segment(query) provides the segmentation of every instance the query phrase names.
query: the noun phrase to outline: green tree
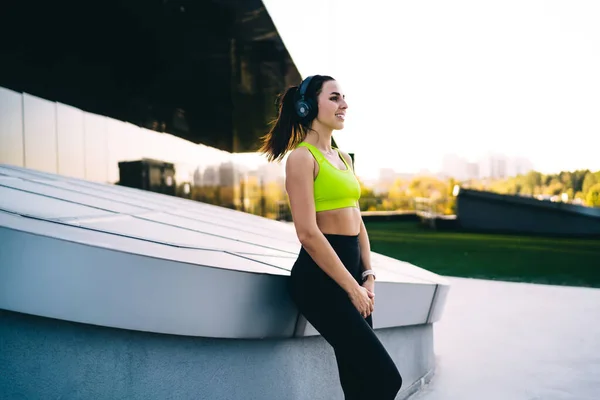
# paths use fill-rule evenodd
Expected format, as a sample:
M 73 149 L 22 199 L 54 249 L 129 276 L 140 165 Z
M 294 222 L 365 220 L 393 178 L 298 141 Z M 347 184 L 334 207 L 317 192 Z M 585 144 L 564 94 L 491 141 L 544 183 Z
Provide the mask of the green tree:
M 392 210 L 405 209 L 409 209 L 410 207 L 412 196 L 408 194 L 408 184 L 401 179 L 396 179 L 392 185 L 389 188 L 387 198 L 388 196 L 388 202 L 386 202 L 387 208 L 391 208 Z
M 375 194 L 373 189 L 368 187 L 364 185 L 362 181 L 359 178 L 359 182 L 361 189 L 361 193 L 359 201 L 359 207 L 361 211 L 373 211 L 377 210 L 380 203 L 381 203 L 381 199 L 377 196 Z
M 532 193 L 535 193 L 536 188 L 542 185 L 542 174 L 536 171 L 531 171 L 526 175 L 525 180 L 526 184 L 530 189 Z
M 576 193 L 582 191 L 583 183 L 585 177 L 588 172 L 591 172 L 588 170 L 577 170 L 572 173 L 571 179 L 572 177 L 572 187 L 574 192 Z
M 596 207 L 600 207 L 600 183 L 597 183 L 591 187 L 587 193 L 586 198 L 586 204 L 589 206 Z
M 600 183 L 600 171 L 593 173 L 589 171 L 588 171 L 585 176 L 583 181 L 582 188 L 582 193 L 587 194 L 592 186 L 593 186 L 597 183 Z
M 568 198 L 568 200 L 573 200 L 574 198 L 574 192 L 573 188 L 569 188 L 564 192 L 567 194 Z

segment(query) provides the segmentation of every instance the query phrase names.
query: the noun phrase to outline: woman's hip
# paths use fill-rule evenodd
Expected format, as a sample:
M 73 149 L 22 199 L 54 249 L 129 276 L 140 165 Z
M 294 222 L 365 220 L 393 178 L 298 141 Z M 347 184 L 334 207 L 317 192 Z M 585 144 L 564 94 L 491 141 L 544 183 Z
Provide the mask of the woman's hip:
M 359 245 L 358 236 L 353 236 L 326 234 L 324 235 L 340 259 L 345 268 L 356 278 L 360 277 L 361 267 L 360 246 Z M 291 273 L 292 279 L 302 278 L 324 280 L 332 280 L 318 264 L 314 260 L 304 247 L 302 247 L 294 264 Z

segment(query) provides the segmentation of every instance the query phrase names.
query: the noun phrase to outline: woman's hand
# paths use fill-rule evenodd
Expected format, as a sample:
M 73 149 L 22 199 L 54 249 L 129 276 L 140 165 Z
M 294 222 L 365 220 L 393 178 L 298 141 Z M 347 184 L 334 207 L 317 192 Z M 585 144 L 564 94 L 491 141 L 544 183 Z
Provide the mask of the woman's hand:
M 370 300 L 371 300 L 371 304 L 370 311 L 368 315 L 372 314 L 374 310 L 374 306 L 375 298 L 374 299 L 375 292 L 375 288 L 374 290 L 375 284 L 375 279 L 370 274 L 364 282 L 363 281 L 362 287 L 363 287 L 373 294 L 373 295 Z
M 374 298 L 374 293 L 369 290 L 363 286 L 355 286 L 357 287 L 348 293 L 349 297 L 353 304 L 364 318 L 368 317 L 372 312 L 374 303 L 372 299 Z

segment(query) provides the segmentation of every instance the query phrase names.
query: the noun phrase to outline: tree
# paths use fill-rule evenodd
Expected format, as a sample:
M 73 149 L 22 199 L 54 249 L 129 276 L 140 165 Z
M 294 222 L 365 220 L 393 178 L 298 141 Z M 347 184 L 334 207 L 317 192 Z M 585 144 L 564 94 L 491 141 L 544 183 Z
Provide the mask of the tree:
M 583 183 L 585 177 L 588 172 L 591 172 L 588 170 L 577 170 L 572 173 L 571 178 L 572 176 L 572 186 L 574 193 L 582 191 Z
M 596 207 L 600 207 L 600 183 L 597 183 L 591 187 L 587 193 L 586 198 L 586 204 L 589 206 Z
M 586 194 L 589 192 L 590 188 L 596 184 L 596 183 L 600 183 L 600 171 L 593 173 L 588 171 L 585 176 L 582 186 L 582 192 Z
M 565 193 L 567 194 L 568 198 L 568 200 L 573 200 L 574 198 L 574 192 L 573 188 L 568 188 Z
M 389 203 L 385 203 L 392 209 L 406 209 L 410 208 L 411 198 L 407 193 L 408 184 L 401 179 L 396 179 L 390 187 L 388 191 L 388 199 Z
M 532 193 L 534 193 L 536 188 L 542 185 L 542 177 L 541 173 L 534 171 L 530 171 L 526 176 L 525 180 L 527 185 L 531 190 Z
M 361 211 L 375 211 L 380 203 L 380 199 L 375 194 L 373 189 L 368 187 L 364 185 L 362 181 L 359 178 L 359 182 L 361 189 L 361 193 L 359 201 L 359 206 Z

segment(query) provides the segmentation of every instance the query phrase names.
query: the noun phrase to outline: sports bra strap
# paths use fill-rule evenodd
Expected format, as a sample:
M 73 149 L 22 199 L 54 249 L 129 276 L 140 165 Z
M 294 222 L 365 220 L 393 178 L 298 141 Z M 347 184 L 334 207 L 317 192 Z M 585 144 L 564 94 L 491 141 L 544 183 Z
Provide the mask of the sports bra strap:
M 305 142 L 301 142 L 298 146 L 306 147 L 311 153 L 316 160 L 319 165 L 321 164 L 324 159 L 324 155 L 314 146 L 310 144 Z
M 337 152 L 340 158 L 343 162 L 348 170 L 350 169 L 350 166 L 343 155 L 342 154 L 338 148 L 334 148 Z

